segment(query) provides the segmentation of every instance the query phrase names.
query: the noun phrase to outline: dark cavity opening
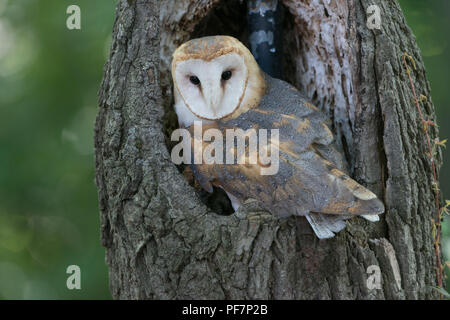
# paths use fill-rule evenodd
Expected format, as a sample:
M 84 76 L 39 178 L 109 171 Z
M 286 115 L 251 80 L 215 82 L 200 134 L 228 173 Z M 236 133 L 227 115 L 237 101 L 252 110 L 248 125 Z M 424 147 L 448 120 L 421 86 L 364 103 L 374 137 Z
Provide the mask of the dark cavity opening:
M 237 0 L 227 0 L 219 2 L 195 27 L 190 38 L 193 39 L 207 36 L 220 35 L 227 35 L 232 36 L 240 40 L 246 47 L 250 49 L 249 42 L 248 14 L 247 1 Z M 283 37 L 282 41 L 283 47 L 282 70 L 283 78 L 282 79 L 296 86 L 296 81 L 295 77 L 296 71 L 296 66 L 294 58 L 297 55 L 299 43 L 297 43 L 294 32 L 294 18 L 285 6 L 281 5 L 281 12 L 283 24 L 281 33 Z

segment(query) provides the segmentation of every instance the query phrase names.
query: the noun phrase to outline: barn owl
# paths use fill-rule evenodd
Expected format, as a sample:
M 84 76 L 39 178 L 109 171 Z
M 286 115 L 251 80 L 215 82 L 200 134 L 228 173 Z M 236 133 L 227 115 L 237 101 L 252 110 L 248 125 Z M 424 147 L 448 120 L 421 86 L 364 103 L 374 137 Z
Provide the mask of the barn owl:
M 345 220 L 355 216 L 361 216 L 370 221 L 376 222 L 384 211 L 384 205 L 373 193 L 346 175 L 343 158 L 334 145 L 334 137 L 327 125 L 327 118 L 322 112 L 301 95 L 297 89 L 284 81 L 272 78 L 263 72 L 248 49 L 237 39 L 227 36 L 213 36 L 190 40 L 179 47 L 173 54 L 172 69 L 175 102 L 174 107 L 177 114 L 180 127 L 192 130 L 194 124 L 200 123 L 209 128 L 214 128 L 223 132 L 228 129 L 240 128 L 244 131 L 253 128 L 278 129 L 278 142 L 269 142 L 279 153 L 279 169 L 275 175 L 261 175 L 257 169 L 263 165 L 258 162 L 254 164 L 190 163 L 195 177 L 205 190 L 212 192 L 213 186 L 222 188 L 227 194 L 235 211 L 248 199 L 254 199 L 260 202 L 267 211 L 279 217 L 296 216 L 305 216 L 318 238 L 323 239 L 330 238 L 347 226 Z M 200 141 L 205 147 L 211 141 Z

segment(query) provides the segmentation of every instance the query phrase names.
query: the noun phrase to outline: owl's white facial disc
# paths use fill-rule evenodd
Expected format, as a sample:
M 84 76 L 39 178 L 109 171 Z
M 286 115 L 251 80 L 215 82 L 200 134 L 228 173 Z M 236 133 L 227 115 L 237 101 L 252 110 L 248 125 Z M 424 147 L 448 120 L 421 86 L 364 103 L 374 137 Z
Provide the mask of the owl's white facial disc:
M 245 92 L 247 84 L 248 71 L 243 57 L 235 53 L 229 53 L 207 61 L 200 59 L 192 59 L 178 62 L 175 69 L 176 84 L 179 92 L 187 107 L 198 117 L 203 119 L 212 120 L 220 119 L 230 114 L 239 107 Z

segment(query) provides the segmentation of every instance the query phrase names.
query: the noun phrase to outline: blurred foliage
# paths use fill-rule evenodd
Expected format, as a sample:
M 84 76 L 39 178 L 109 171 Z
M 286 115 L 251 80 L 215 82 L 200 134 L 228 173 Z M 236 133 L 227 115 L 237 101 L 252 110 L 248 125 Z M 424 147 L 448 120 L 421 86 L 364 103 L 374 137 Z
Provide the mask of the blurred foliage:
M 97 109 L 97 92 L 100 84 L 109 46 L 114 18 L 115 1 L 74 1 L 0 0 L 0 223 L 0 298 L 8 299 L 37 298 L 47 299 L 110 298 L 104 249 L 100 244 L 97 193 L 94 181 L 93 139 L 93 126 Z M 66 29 L 67 7 L 75 3 L 81 7 L 82 30 L 70 30 Z M 81 290 L 67 290 L 66 285 L 66 267 L 73 264 L 81 267 Z
M 93 128 L 97 107 L 97 94 L 109 48 L 116 0 L 45 1 L 39 0 L 0 0 L 0 240 L 0 299 L 109 299 L 107 268 L 104 261 L 104 250 L 100 244 L 97 192 L 94 182 Z M 433 91 L 432 96 L 438 115 L 442 139 L 450 136 L 450 131 L 445 122 L 450 112 L 450 98 L 447 94 L 450 73 L 449 28 L 446 15 L 450 13 L 450 0 L 401 0 L 401 5 L 421 47 Z M 66 7 L 74 3 L 81 6 L 82 30 L 68 30 L 66 26 Z M 81 290 L 67 290 L 66 285 L 66 267 L 73 264 L 81 266 Z M 441 170 L 441 183 L 444 194 L 450 197 L 450 165 Z M 443 241 L 446 260 L 450 260 L 450 228 L 447 221 L 444 231 L 446 236 Z M 447 160 L 450 148 L 444 152 Z

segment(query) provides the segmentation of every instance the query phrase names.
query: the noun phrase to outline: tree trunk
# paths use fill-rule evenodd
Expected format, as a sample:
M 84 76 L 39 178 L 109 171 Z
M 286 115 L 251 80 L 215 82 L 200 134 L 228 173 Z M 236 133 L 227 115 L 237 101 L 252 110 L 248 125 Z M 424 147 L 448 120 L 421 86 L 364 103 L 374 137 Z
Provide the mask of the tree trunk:
M 399 5 L 393 0 L 338 0 L 332 1 L 284 0 L 284 77 L 331 117 L 338 142 L 345 152 L 353 178 L 373 191 L 385 202 L 386 210 L 381 222 L 371 223 L 359 218 L 352 219 L 345 230 L 330 240 L 318 240 L 303 217 L 280 219 L 264 213 L 254 204 L 246 205 L 232 215 L 219 215 L 201 201 L 198 195 L 171 161 L 168 137 L 177 124 L 174 113 L 170 71 L 171 54 L 177 46 L 191 38 L 212 34 L 230 34 L 246 42 L 246 1 L 192 0 L 120 0 L 117 7 L 111 50 L 99 96 L 99 111 L 95 128 L 96 180 L 99 192 L 102 239 L 110 271 L 110 290 L 115 299 L 430 299 L 440 297 L 429 287 L 437 285 L 436 256 L 433 241 L 433 223 L 436 213 L 432 173 L 423 126 L 419 119 L 402 56 L 405 52 L 412 56 L 417 67 L 411 74 L 417 93 L 428 97 L 422 108 L 425 118 L 432 121 L 435 117 L 425 70 L 415 38 L 407 26 Z M 381 30 L 368 30 L 366 8 L 375 3 L 381 10 Z M 368 268 L 373 264 L 381 269 L 381 289 L 367 286 Z M 437 136 L 437 128 L 431 127 L 431 140 Z

